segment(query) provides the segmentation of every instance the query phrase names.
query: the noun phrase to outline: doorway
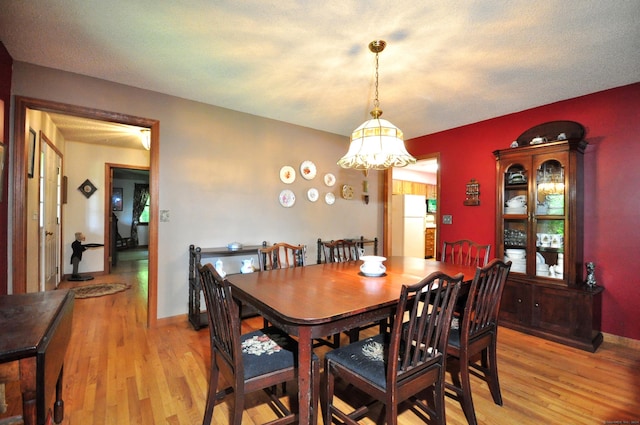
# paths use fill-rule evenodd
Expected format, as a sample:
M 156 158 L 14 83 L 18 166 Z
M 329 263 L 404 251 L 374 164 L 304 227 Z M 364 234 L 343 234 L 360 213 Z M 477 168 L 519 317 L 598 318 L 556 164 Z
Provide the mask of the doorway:
M 120 264 L 122 260 L 126 260 L 132 257 L 138 259 L 144 256 L 148 257 L 149 241 L 149 221 L 148 206 L 142 209 L 136 208 L 135 202 L 137 187 L 149 186 L 149 168 L 106 163 L 105 168 L 105 181 L 109 182 L 107 189 L 112 195 L 108 211 L 105 211 L 105 230 L 110 239 L 110 249 L 105 251 L 105 270 L 111 271 Z M 145 204 L 150 204 L 150 198 L 146 197 Z
M 159 122 L 155 120 L 88 108 L 42 100 L 16 96 L 15 118 L 14 147 L 12 154 L 12 163 L 14 163 L 12 192 L 13 198 L 13 245 L 12 250 L 13 280 L 13 293 L 25 293 L 27 289 L 27 248 L 30 242 L 27 234 L 28 212 L 25 201 L 28 195 L 27 180 L 27 139 L 25 130 L 27 127 L 27 111 L 30 109 L 50 113 L 57 113 L 113 123 L 131 125 L 150 129 L 149 170 L 150 214 L 152 218 L 149 223 L 149 257 L 147 326 L 152 327 L 157 323 L 157 251 L 158 211 L 159 134 Z M 103 192 L 104 201 L 107 206 L 111 201 L 111 194 Z M 106 246 L 110 238 L 105 238 Z
M 394 227 L 396 232 L 400 229 L 396 224 L 402 220 L 394 216 L 393 199 L 395 194 L 400 193 L 404 194 L 411 193 L 412 195 L 419 194 L 424 197 L 425 203 L 424 207 L 425 245 L 430 244 L 433 248 L 433 253 L 428 253 L 425 248 L 425 257 L 437 258 L 437 249 L 440 239 L 437 227 L 439 222 L 440 210 L 437 206 L 440 202 L 440 153 L 433 153 L 417 157 L 417 164 L 401 168 L 391 168 L 385 171 L 385 182 L 383 191 L 385 204 L 384 213 L 384 255 L 393 255 L 394 245 L 398 247 L 398 240 L 403 235 L 394 235 Z M 426 200 L 435 200 L 436 206 L 435 211 L 427 211 L 428 204 Z M 401 189 L 397 188 L 399 180 L 405 183 L 405 187 Z M 407 185 L 411 186 L 412 182 L 415 190 L 407 189 Z
M 62 234 L 61 230 L 62 216 L 61 180 L 62 160 L 62 154 L 41 131 L 40 136 L 40 144 L 39 175 L 39 221 L 38 225 L 39 243 L 39 291 L 52 290 L 57 288 L 61 280 L 61 270 L 59 266 L 61 261 L 61 244 Z

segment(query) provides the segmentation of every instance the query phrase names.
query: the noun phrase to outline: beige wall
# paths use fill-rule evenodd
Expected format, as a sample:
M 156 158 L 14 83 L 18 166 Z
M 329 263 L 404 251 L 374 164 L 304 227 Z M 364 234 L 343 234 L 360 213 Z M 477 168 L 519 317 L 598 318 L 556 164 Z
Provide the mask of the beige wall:
M 248 245 L 263 242 L 289 241 L 308 245 L 308 262 L 313 263 L 316 257 L 315 239 L 364 236 L 383 238 L 382 172 L 369 173 L 370 204 L 366 205 L 360 200 L 364 173 L 339 168 L 335 163 L 347 150 L 348 138 L 165 95 L 16 61 L 13 74 L 13 94 L 160 120 L 160 143 L 159 208 L 170 212 L 170 221 L 159 223 L 158 318 L 184 314 L 187 310 L 188 245 L 193 244 L 203 246 L 223 246 L 234 240 Z M 311 182 L 298 177 L 292 185 L 286 185 L 279 180 L 279 169 L 286 164 L 297 169 L 303 160 L 311 160 L 317 165 L 318 175 Z M 336 203 L 330 207 L 321 200 L 313 203 L 306 200 L 306 190 L 317 187 L 323 199 L 325 192 L 332 191 L 336 194 Z M 293 208 L 283 208 L 278 201 L 278 194 L 285 188 L 294 190 L 297 200 Z M 355 188 L 356 198 L 350 201 L 339 198 L 339 186 L 349 184 Z M 322 181 L 324 173 L 333 173 L 337 179 L 336 187 L 327 188 Z

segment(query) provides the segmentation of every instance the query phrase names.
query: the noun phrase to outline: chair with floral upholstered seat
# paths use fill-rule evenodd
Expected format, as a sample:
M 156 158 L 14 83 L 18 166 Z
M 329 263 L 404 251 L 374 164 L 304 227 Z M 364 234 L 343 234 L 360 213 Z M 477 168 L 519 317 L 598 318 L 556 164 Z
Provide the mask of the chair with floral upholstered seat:
M 273 326 L 241 335 L 239 308 L 232 296 L 230 284 L 218 274 L 211 264 L 197 264 L 206 303 L 211 345 L 209 380 L 203 425 L 211 425 L 214 407 L 228 395 L 233 394 L 234 400 L 230 409 L 231 423 L 235 425 L 241 425 L 246 394 L 262 389 L 269 395 L 271 407 L 278 417 L 268 424 L 288 424 L 297 423 L 297 416 L 283 402 L 277 393 L 278 385 L 291 381 L 295 381 L 297 377 L 297 342 L 285 333 Z M 319 360 L 314 355 L 311 378 L 314 383 L 312 398 L 312 411 L 316 413 L 319 389 Z M 229 387 L 218 391 L 219 378 L 221 374 Z M 312 413 L 314 422 L 316 414 Z

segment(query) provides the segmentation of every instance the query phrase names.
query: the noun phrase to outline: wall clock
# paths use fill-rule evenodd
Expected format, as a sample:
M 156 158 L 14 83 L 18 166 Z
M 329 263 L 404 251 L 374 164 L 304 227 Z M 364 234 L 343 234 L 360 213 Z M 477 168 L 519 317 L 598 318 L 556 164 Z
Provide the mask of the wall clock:
M 89 179 L 86 179 L 78 188 L 86 198 L 90 198 L 97 190 L 97 189 Z

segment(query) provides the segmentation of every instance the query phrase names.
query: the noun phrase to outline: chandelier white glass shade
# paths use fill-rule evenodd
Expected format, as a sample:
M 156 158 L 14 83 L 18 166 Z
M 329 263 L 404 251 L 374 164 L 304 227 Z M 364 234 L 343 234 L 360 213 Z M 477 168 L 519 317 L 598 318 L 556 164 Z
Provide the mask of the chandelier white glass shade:
M 382 111 L 379 107 L 378 92 L 378 54 L 385 49 L 386 42 L 381 39 L 370 43 L 369 48 L 376 56 L 375 93 L 374 108 L 370 113 L 373 118 L 365 122 L 353 131 L 348 152 L 337 162 L 341 167 L 367 171 L 371 169 L 382 170 L 392 167 L 403 167 L 416 162 L 415 158 L 408 153 L 405 147 L 402 131 L 390 122 L 380 118 Z

